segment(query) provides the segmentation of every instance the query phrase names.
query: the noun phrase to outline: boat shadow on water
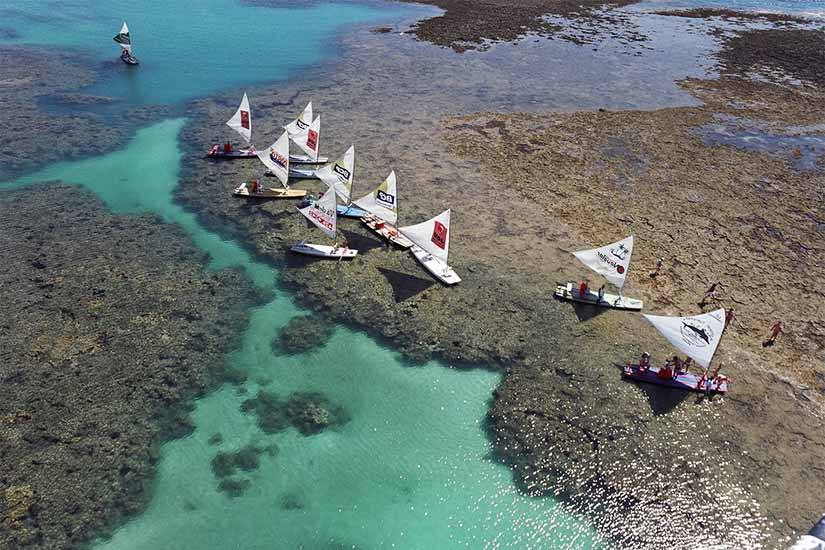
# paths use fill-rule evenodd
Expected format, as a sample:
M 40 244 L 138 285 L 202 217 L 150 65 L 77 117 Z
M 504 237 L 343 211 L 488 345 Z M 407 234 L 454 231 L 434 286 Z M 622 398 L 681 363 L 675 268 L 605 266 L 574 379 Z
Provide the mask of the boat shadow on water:
M 555 297 L 557 301 L 571 304 L 574 312 L 577 318 L 580 322 L 585 322 L 605 313 L 610 309 L 589 304 L 584 304 L 572 302 L 568 302 L 557 297 Z
M 429 279 L 425 279 L 412 275 L 380 267 L 377 267 L 378 271 L 383 275 L 391 286 L 395 302 L 399 303 L 411 298 L 433 286 L 435 282 Z

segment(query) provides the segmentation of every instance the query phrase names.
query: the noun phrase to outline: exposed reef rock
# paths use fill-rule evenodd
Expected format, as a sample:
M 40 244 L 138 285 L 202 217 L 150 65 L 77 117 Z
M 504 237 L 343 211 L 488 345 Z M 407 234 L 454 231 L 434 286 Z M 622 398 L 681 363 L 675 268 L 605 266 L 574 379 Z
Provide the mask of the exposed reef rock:
M 277 337 L 273 342 L 273 349 L 286 354 L 297 354 L 306 352 L 317 347 L 323 346 L 332 334 L 332 325 L 323 319 L 312 315 L 294 317 L 280 331 Z
M 245 310 L 262 298 L 237 282 L 242 274 L 226 271 L 214 273 L 204 271 L 205 258 L 182 231 L 151 216 L 112 216 L 94 195 L 78 188 L 56 185 L 0 192 L 0 249 L 4 250 L 0 278 L 4 298 L 0 303 L 0 384 L 4 390 L 0 405 L 0 519 L 0 548 L 68 549 L 83 546 L 89 537 L 100 534 L 146 505 L 159 443 L 192 430 L 186 414 L 192 399 L 218 384 L 227 351 L 246 322 Z

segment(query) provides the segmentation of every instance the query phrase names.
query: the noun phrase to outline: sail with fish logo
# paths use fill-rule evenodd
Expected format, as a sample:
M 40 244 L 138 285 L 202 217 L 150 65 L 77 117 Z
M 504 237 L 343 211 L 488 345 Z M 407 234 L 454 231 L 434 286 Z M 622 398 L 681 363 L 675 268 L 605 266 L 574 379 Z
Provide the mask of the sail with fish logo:
M 291 137 L 292 141 L 309 156 L 309 160 L 314 161 L 318 160 L 318 156 L 321 122 L 319 115 L 305 130 Z
M 336 239 L 337 223 L 337 206 L 335 193 L 327 192 L 321 198 L 306 206 L 298 209 L 306 218 L 332 238 Z
M 291 138 L 305 131 L 311 124 L 313 120 L 313 115 L 312 102 L 309 102 L 302 113 L 294 120 L 285 126 L 283 127 L 288 133 Z
M 725 323 L 725 310 L 721 308 L 715 311 L 695 316 L 681 317 L 674 317 L 643 315 L 671 344 L 703 367 L 708 368 L 721 339 Z
M 225 123 L 243 137 L 247 144 L 249 144 L 251 140 L 252 129 L 251 122 L 251 114 L 247 94 L 244 93 L 241 104 L 235 114 Z
M 396 178 L 395 172 L 392 171 L 387 178 L 376 190 L 353 202 L 354 204 L 375 215 L 393 225 L 397 223 L 397 201 Z
M 620 290 L 624 286 L 628 271 L 633 248 L 634 238 L 631 236 L 622 240 L 599 248 L 574 252 L 574 256 L 591 269 L 601 275 Z
M 288 189 L 289 167 L 289 139 L 286 130 L 278 140 L 265 150 L 257 151 L 257 155 L 261 162 L 270 169 L 270 171 L 278 177 L 284 187 Z
M 351 202 L 351 194 L 354 171 L 354 144 L 345 153 L 340 159 L 317 170 L 314 174 L 336 193 L 346 205 Z

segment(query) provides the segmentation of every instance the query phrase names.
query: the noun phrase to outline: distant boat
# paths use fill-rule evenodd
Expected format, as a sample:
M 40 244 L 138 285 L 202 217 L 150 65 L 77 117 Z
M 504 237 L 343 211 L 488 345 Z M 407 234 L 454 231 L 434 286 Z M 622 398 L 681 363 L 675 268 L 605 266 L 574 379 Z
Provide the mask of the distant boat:
M 448 209 L 430 220 L 414 225 L 400 228 L 399 231 L 413 243 L 411 251 L 416 259 L 436 278 L 447 285 L 458 284 L 462 280 L 448 264 L 448 259 L 450 236 L 450 222 L 451 210 Z
M 723 375 L 711 376 L 708 372 L 712 359 L 719 344 L 725 327 L 725 310 L 721 308 L 715 311 L 690 317 L 674 317 L 643 315 L 672 345 L 692 359 L 706 371 L 702 376 L 680 371 L 672 372 L 648 365 L 629 364 L 624 367 L 623 374 L 627 377 L 638 381 L 693 391 L 712 393 L 726 393 L 728 389 L 728 378 Z
M 620 241 L 599 248 L 573 252 L 574 256 L 588 267 L 601 275 L 621 291 L 627 275 L 635 239 L 631 236 Z M 600 296 L 598 291 L 585 287 L 584 292 L 572 282 L 558 285 L 555 290 L 555 295 L 561 299 L 605 307 L 629 310 L 641 310 L 643 306 L 643 301 L 618 295 L 604 293 Z
M 370 193 L 354 202 L 356 206 L 365 209 L 369 214 L 361 217 L 362 222 L 379 235 L 396 245 L 405 249 L 413 246 L 413 242 L 402 235 L 395 226 L 398 219 L 396 174 L 392 171 L 380 186 Z
M 292 140 L 307 153 L 306 155 L 292 154 L 290 156 L 291 163 L 296 164 L 325 164 L 330 160 L 326 157 L 320 157 L 318 152 L 320 136 L 320 121 L 318 121 L 318 127 L 313 133 L 313 117 L 312 102 L 309 102 L 301 114 L 284 128 L 288 133 L 291 140 Z
M 132 54 L 132 45 L 130 33 L 126 22 L 124 20 L 120 32 L 112 39 L 121 46 L 121 55 L 120 57 L 123 62 L 132 65 L 138 65 L 139 63 L 138 59 Z
M 333 246 L 308 243 L 303 241 L 290 249 L 297 253 L 324 258 L 341 260 L 354 258 L 359 252 L 346 246 L 339 246 L 337 242 L 337 204 L 335 192 L 328 191 L 317 201 L 298 208 L 302 215 L 319 228 L 336 242 Z

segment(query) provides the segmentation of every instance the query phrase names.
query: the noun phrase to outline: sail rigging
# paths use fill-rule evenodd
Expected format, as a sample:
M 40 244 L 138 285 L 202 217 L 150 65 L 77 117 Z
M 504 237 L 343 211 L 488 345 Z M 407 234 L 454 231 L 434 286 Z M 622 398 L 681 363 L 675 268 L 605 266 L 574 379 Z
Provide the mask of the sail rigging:
M 448 261 L 450 235 L 449 234 L 451 209 L 448 209 L 437 216 L 424 222 L 417 224 L 400 228 L 399 231 L 417 246 L 442 262 L 446 265 Z
M 113 40 L 120 45 L 120 47 L 130 53 L 132 50 L 132 46 L 130 32 L 128 28 L 127 24 L 124 20 L 120 31 L 117 35 L 113 37 Z

